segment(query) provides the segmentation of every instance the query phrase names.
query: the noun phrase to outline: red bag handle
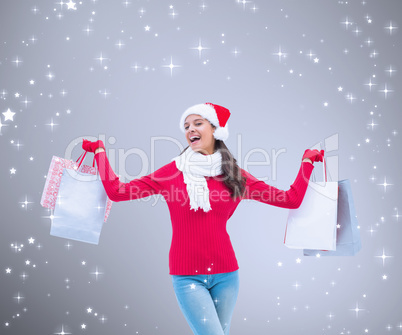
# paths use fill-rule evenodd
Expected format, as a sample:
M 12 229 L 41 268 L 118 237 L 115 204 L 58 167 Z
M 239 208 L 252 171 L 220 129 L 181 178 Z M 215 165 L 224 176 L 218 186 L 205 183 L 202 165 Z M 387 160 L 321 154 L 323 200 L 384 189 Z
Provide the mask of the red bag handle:
M 79 159 L 80 161 L 78 165 L 78 170 L 81 165 L 87 153 L 87 151 L 84 151 L 79 157 L 76 162 L 77 163 Z M 95 158 L 94 156 L 93 163 L 93 167 L 95 167 Z M 81 157 L 81 161 L 80 159 Z

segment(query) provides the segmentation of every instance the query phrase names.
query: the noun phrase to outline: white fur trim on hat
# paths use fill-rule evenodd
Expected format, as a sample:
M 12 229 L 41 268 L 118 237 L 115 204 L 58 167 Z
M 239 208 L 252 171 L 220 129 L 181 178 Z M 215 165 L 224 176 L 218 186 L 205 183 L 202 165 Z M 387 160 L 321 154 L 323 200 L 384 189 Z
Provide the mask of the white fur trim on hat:
M 180 128 L 184 134 L 185 130 L 184 125 L 185 120 L 189 115 L 194 114 L 200 115 L 204 118 L 208 120 L 211 124 L 215 126 L 216 128 L 213 135 L 216 139 L 224 141 L 227 139 L 229 134 L 228 129 L 228 124 L 226 123 L 225 127 L 220 127 L 218 118 L 214 107 L 208 104 L 198 104 L 188 108 L 182 115 L 180 121 Z

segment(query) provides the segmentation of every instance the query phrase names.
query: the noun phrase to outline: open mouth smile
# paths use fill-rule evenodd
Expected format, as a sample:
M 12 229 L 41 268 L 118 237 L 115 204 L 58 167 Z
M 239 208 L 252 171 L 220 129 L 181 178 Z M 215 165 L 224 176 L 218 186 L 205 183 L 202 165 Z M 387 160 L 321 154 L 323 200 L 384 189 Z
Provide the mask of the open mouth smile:
M 190 142 L 193 143 L 195 143 L 200 140 L 200 137 L 198 136 L 194 136 L 190 138 Z

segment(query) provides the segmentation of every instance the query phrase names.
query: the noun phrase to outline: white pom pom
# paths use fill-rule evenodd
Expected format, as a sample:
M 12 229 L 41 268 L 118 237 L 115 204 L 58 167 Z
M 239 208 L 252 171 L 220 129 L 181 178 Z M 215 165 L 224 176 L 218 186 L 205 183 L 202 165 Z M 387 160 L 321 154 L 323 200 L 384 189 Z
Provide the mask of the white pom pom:
M 219 127 L 215 130 L 213 134 L 216 139 L 224 141 L 228 138 L 229 134 L 228 127 L 227 123 L 225 127 Z

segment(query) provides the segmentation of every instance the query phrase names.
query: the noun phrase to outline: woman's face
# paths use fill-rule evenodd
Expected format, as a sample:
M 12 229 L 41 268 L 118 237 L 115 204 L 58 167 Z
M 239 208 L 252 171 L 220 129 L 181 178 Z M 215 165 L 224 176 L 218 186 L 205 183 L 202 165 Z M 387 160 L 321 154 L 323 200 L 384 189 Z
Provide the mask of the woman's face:
M 186 139 L 190 147 L 195 151 L 197 151 L 205 155 L 214 153 L 215 139 L 213 135 L 215 128 L 208 120 L 199 115 L 195 114 L 190 114 L 185 120 L 184 126 Z

